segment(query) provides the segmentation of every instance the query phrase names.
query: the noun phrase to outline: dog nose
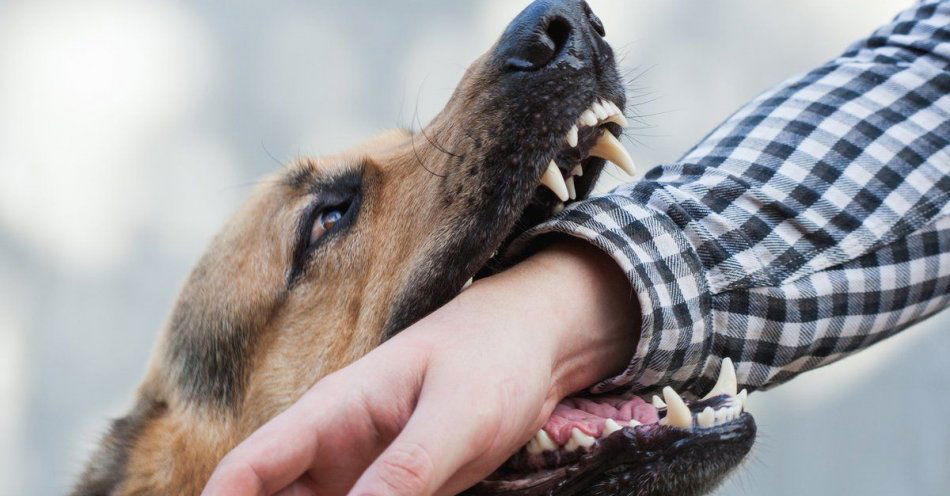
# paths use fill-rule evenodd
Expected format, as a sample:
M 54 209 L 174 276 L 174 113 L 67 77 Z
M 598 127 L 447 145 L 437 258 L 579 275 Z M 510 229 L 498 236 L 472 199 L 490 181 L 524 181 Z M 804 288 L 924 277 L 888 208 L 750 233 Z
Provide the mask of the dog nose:
M 506 70 L 519 71 L 532 71 L 546 67 L 561 56 L 571 48 L 581 52 L 590 50 L 589 38 L 596 36 L 603 38 L 606 34 L 602 22 L 593 12 L 585 0 L 536 0 L 518 15 L 508 27 L 499 42 L 497 54 Z M 574 53 L 574 56 L 584 57 L 586 53 Z

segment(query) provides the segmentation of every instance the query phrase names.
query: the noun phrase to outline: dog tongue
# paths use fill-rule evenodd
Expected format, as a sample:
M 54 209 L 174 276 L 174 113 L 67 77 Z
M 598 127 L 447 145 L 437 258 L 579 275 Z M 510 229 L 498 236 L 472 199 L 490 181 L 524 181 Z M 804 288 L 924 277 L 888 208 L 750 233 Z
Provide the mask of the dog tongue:
M 624 425 L 634 420 L 642 424 L 651 424 L 659 421 L 656 408 L 638 397 L 629 398 L 613 397 L 599 398 L 595 400 L 587 398 L 566 398 L 557 405 L 552 415 L 543 428 L 556 444 L 563 445 L 570 439 L 572 429 L 577 428 L 583 433 L 596 438 L 601 436 L 604 429 L 604 424 L 608 418 L 612 419 Z

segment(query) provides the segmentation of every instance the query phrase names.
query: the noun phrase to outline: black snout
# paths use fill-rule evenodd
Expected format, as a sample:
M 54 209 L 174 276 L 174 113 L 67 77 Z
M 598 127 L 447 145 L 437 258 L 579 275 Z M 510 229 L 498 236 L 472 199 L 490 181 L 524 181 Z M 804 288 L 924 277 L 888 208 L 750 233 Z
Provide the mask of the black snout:
M 532 71 L 540 69 L 562 60 L 569 61 L 578 61 L 589 60 L 596 48 L 598 39 L 605 36 L 604 25 L 584 0 L 536 0 L 516 17 L 501 37 L 496 53 L 506 70 L 515 71 Z

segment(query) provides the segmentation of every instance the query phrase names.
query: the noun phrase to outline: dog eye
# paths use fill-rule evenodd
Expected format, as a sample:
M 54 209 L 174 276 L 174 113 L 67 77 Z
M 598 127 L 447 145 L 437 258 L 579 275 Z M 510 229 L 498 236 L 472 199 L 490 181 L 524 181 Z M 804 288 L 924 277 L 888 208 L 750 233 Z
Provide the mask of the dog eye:
M 311 230 L 310 239 L 310 244 L 314 244 L 336 225 L 342 218 L 345 212 L 346 206 L 338 206 L 329 208 L 320 212 L 315 219 Z

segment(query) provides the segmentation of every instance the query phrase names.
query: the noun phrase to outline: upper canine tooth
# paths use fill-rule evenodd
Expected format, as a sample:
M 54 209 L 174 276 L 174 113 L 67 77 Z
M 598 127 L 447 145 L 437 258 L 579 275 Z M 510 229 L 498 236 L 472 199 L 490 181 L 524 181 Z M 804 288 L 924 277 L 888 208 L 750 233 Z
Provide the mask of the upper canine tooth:
M 590 110 L 586 110 L 581 115 L 579 119 L 579 123 L 585 126 L 591 127 L 597 125 L 598 119 L 594 112 Z
M 570 147 L 576 147 L 578 144 L 578 127 L 574 124 L 567 134 L 567 141 Z
M 631 157 L 621 143 L 615 138 L 611 132 L 605 130 L 594 146 L 590 151 L 590 155 L 602 158 L 612 162 L 618 166 L 629 175 L 636 175 L 636 167 Z
M 577 177 L 583 176 L 583 170 L 582 165 L 578 164 L 573 168 L 571 172 L 571 176 L 579 176 Z
M 730 358 L 726 356 L 722 361 L 718 379 L 716 383 L 708 394 L 702 398 L 703 400 L 711 398 L 718 395 L 727 394 L 731 397 L 737 396 L 737 382 L 735 369 Z
M 595 102 L 591 107 L 591 109 L 599 120 L 603 120 L 607 118 L 608 114 L 605 108 L 599 102 Z
M 622 429 L 622 428 L 614 419 L 608 418 L 605 423 L 603 432 L 601 436 L 602 438 L 607 437 L 612 434 Z
M 690 411 L 681 397 L 670 387 L 668 386 L 663 389 L 664 398 L 667 405 L 667 413 L 664 424 L 687 430 L 692 427 L 692 416 Z
M 552 160 L 541 179 L 541 183 L 547 187 L 563 202 L 569 200 L 569 193 L 567 187 L 559 169 L 555 162 Z
M 576 192 L 573 175 L 566 179 L 565 184 L 566 184 L 570 199 L 573 200 L 577 198 Z

